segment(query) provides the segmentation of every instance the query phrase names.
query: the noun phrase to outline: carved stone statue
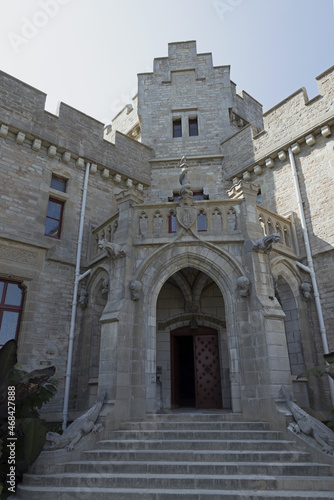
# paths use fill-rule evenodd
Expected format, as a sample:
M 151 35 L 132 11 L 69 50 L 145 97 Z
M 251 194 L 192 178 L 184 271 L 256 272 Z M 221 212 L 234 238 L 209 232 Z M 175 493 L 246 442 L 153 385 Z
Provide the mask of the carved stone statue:
M 115 243 L 109 242 L 104 239 L 103 240 L 99 240 L 98 244 L 98 248 L 101 250 L 106 250 L 108 255 L 113 259 L 117 259 L 125 256 L 125 253 L 120 245 Z
M 237 279 L 237 283 L 238 291 L 240 297 L 246 297 L 249 295 L 250 289 L 250 281 L 246 276 L 242 276 Z
M 280 397 L 285 401 L 286 405 L 295 419 L 295 423 L 289 425 L 289 429 L 293 432 L 297 434 L 303 433 L 312 437 L 322 448 L 325 453 L 332 455 L 334 454 L 334 435 L 333 431 L 320 421 L 311 416 L 299 407 L 293 400 L 292 395 L 288 392 L 284 386 L 280 390 Z
M 273 233 L 256 240 L 253 244 L 253 251 L 260 252 L 269 253 L 272 249 L 272 243 L 277 243 L 280 239 L 280 234 L 278 233 Z
M 139 281 L 131 281 L 130 284 L 131 299 L 135 301 L 136 301 L 140 300 L 141 296 L 142 283 Z
M 84 414 L 72 422 L 67 429 L 66 428 L 62 435 L 54 432 L 48 432 L 46 436 L 46 441 L 45 450 L 49 450 L 66 449 L 71 452 L 74 448 L 74 445 L 78 443 L 83 436 L 91 432 L 96 433 L 100 432 L 103 428 L 102 424 L 95 424 L 101 410 L 106 394 L 104 391 L 98 398 L 95 404 Z
M 103 281 L 102 285 L 102 289 L 101 294 L 104 295 L 108 295 L 109 289 L 109 278 L 107 278 Z
M 188 204 L 192 204 L 193 200 L 193 193 L 191 189 L 191 185 L 189 181 L 187 176 L 189 167 L 188 166 L 186 160 L 187 159 L 183 156 L 180 163 L 180 168 L 182 169 L 181 173 L 179 177 L 179 181 L 182 187 L 181 186 L 180 195 L 180 203 L 183 204 L 187 205 Z

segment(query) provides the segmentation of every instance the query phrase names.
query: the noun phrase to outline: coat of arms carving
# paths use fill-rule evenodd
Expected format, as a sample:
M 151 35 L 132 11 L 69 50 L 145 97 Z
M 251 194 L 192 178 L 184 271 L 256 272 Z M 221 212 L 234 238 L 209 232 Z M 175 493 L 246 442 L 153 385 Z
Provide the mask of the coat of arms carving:
M 188 229 L 194 224 L 197 218 L 197 211 L 195 207 L 190 206 L 187 206 L 183 207 L 177 207 L 176 212 L 176 216 L 177 220 L 183 228 Z

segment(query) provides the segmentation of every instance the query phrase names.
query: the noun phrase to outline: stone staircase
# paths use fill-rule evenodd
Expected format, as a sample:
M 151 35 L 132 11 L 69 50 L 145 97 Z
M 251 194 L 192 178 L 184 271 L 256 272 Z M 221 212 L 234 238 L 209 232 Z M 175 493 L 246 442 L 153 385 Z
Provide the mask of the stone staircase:
M 297 449 L 295 442 L 286 440 L 281 433 L 270 429 L 268 423 L 242 421 L 237 415 L 214 412 L 187 412 L 150 415 L 144 421 L 126 423 L 121 430 L 109 432 L 108 439 L 97 442 L 96 449 L 84 452 L 81 460 L 63 464 L 55 469 L 54 473 L 44 474 L 26 474 L 14 498 L 28 500 L 141 500 L 176 500 L 242 500 L 273 499 L 277 500 L 334 499 L 333 466 L 313 462 L 310 454 Z

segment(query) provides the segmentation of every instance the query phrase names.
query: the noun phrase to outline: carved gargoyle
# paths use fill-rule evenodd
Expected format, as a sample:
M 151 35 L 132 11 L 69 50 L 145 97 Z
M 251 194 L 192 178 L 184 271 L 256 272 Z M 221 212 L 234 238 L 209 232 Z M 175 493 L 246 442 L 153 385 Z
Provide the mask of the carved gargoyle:
M 334 435 L 333 431 L 320 421 L 311 416 L 299 407 L 293 400 L 292 396 L 283 385 L 280 390 L 280 396 L 285 402 L 287 406 L 294 418 L 295 422 L 289 425 L 289 429 L 293 432 L 297 434 L 303 433 L 312 437 L 322 447 L 322 451 L 330 455 L 334 455 Z
M 98 398 L 96 402 L 86 413 L 74 420 L 64 432 L 60 434 L 53 432 L 48 432 L 46 436 L 46 443 L 44 449 L 48 451 L 63 449 L 70 451 L 74 450 L 74 445 L 78 443 L 83 436 L 91 432 L 97 433 L 103 430 L 102 424 L 95 424 L 101 410 L 107 392 L 103 392 Z
M 98 241 L 98 248 L 101 250 L 106 250 L 108 255 L 109 256 L 113 259 L 117 259 L 125 256 L 125 253 L 120 245 L 112 242 L 108 242 L 107 240 L 103 239 Z
M 280 234 L 278 233 L 273 233 L 256 240 L 253 244 L 253 248 L 252 246 L 253 251 L 266 253 L 271 251 L 272 249 L 272 243 L 277 243 L 280 239 Z

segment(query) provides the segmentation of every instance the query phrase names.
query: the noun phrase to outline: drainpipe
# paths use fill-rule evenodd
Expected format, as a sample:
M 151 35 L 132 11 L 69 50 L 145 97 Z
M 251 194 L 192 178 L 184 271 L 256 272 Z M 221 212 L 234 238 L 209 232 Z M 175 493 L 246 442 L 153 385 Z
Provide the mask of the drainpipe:
M 308 235 L 303 205 L 298 179 L 294 155 L 291 148 L 288 149 L 290 162 L 292 170 L 295 188 L 296 192 L 301 223 L 306 252 L 308 267 L 298 263 L 298 264 L 304 271 L 309 272 L 313 288 L 314 296 L 318 318 L 324 354 L 329 352 L 325 325 L 322 310 L 321 302 L 314 269 L 312 253 Z M 328 376 L 332 403 L 334 406 L 334 380 Z
M 67 426 L 68 411 L 71 374 L 74 339 L 75 322 L 76 316 L 77 302 L 78 288 L 79 282 L 91 272 L 90 270 L 86 271 L 84 274 L 80 275 L 80 267 L 82 244 L 84 223 L 88 183 L 90 168 L 90 163 L 86 163 L 86 168 L 84 182 L 82 202 L 80 220 L 78 241 L 77 250 L 75 274 L 71 319 L 69 340 L 67 364 L 65 383 L 64 403 L 63 410 L 63 418 L 62 429 L 65 430 Z

